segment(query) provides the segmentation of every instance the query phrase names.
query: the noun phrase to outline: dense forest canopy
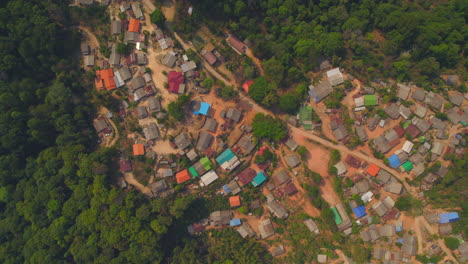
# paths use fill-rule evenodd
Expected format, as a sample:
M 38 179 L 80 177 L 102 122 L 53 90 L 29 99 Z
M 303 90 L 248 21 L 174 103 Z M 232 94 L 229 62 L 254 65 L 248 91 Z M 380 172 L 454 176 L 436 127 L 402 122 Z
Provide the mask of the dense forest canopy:
M 13 0 L 0 3 L 0 123 L 0 263 L 202 263 L 222 261 L 229 259 L 253 263 L 263 262 L 266 251 L 255 241 L 244 244 L 253 255 L 247 259 L 236 248 L 228 247 L 232 243 L 239 244 L 240 236 L 235 232 L 209 240 L 202 236 L 196 239 L 188 237 L 186 230 L 188 224 L 207 216 L 211 211 L 219 208 L 208 201 L 192 196 L 175 195 L 166 199 L 150 200 L 136 190 L 125 192 L 113 185 L 117 173 L 115 157 L 119 156 L 116 149 L 94 150 L 97 138 L 91 124 L 96 112 L 96 105 L 91 105 L 93 89 L 92 81 L 79 66 L 79 52 L 80 34 L 73 29 L 73 17 L 66 1 Z M 88 12 L 97 12 L 96 16 L 106 17 L 105 8 L 91 7 Z
M 467 30 L 465 20 L 468 5 L 466 0 L 434 1 L 421 0 L 413 1 L 389 0 L 375 0 L 346 1 L 332 0 L 322 1 L 302 0 L 270 1 L 254 0 L 250 1 L 234 0 L 213 1 L 207 0 L 194 0 L 195 11 L 191 22 L 204 21 L 213 31 L 221 34 L 226 29 L 235 34 L 242 40 L 247 39 L 253 43 L 254 53 L 262 59 L 266 75 L 272 81 L 281 86 L 286 86 L 297 81 L 297 68 L 303 73 L 316 69 L 322 55 L 332 60 L 333 66 L 342 66 L 359 76 L 370 77 L 391 77 L 403 80 L 412 80 L 428 87 L 442 73 L 450 69 L 463 69 L 466 63 L 464 56 L 467 47 L 465 41 Z

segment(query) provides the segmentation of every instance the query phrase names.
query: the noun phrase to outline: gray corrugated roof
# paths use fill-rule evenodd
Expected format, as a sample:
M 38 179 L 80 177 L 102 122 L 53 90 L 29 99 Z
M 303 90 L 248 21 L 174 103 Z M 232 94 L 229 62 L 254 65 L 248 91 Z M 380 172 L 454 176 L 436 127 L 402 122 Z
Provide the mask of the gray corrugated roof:
M 117 20 L 113 20 L 115 21 L 112 21 L 111 28 L 111 34 L 116 35 L 121 34 L 121 30 L 122 26 L 121 27 L 121 22 Z
M 180 134 L 174 138 L 174 142 L 180 149 L 184 149 L 190 145 L 191 144 L 191 140 L 190 139 L 187 135 L 186 133 L 182 133 Z
M 148 126 L 148 127 L 143 128 L 143 132 L 145 136 L 146 139 L 149 140 L 158 139 L 160 136 L 159 130 L 156 124 L 154 123 L 150 123 Z
M 199 138 L 197 143 L 196 148 L 201 151 L 204 151 L 210 146 L 213 139 L 213 136 L 207 132 L 205 131 L 201 131 L 199 135 Z
M 207 130 L 208 131 L 212 132 L 216 132 L 216 129 L 218 125 L 218 123 L 215 119 L 211 118 L 207 118 L 206 120 L 203 128 Z
M 119 71 L 121 77 L 123 81 L 126 81 L 132 78 L 132 75 L 130 71 L 129 67 L 125 66 L 118 70 L 118 73 Z
M 162 58 L 162 64 L 163 64 L 168 67 L 173 68 L 175 65 L 177 59 L 178 58 L 173 55 L 169 53 L 166 53 Z
M 109 61 L 111 65 L 118 65 L 120 64 L 120 60 L 121 56 L 120 55 L 116 53 L 112 53 L 110 56 Z
M 146 83 L 145 82 L 144 78 L 142 76 L 138 76 L 134 78 L 133 79 L 131 82 L 131 88 L 134 90 L 144 87 Z
M 151 97 L 153 98 L 150 98 L 148 103 L 149 105 L 149 110 L 152 112 L 159 112 L 161 109 L 161 104 L 159 99 L 155 97 Z
M 320 84 L 314 85 L 310 85 L 309 88 L 309 94 L 314 100 L 317 103 L 321 101 L 326 97 L 333 92 L 333 88 L 331 84 L 328 80 L 324 80 L 319 83 Z

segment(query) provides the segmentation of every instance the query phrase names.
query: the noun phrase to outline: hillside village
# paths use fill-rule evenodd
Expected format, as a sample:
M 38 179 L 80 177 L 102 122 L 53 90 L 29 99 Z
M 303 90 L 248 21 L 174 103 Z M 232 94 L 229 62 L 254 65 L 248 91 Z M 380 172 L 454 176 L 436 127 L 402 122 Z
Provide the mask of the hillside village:
M 445 210 L 421 206 L 435 183 L 446 177 L 452 162 L 465 157 L 468 116 L 468 95 L 450 89 L 441 95 L 412 84 L 388 80 L 362 81 L 324 59 L 316 73 L 319 78 L 308 87 L 308 99 L 302 103 L 297 116 L 273 113 L 256 104 L 247 94 L 254 80 L 238 80 L 230 75 L 226 65 L 231 57 L 246 56 L 248 45 L 229 33 L 224 40 L 207 39 L 204 45 L 186 42 L 170 29 L 151 24 L 150 14 L 155 8 L 150 1 L 100 1 L 101 5 L 107 5 L 112 22 L 109 26 L 109 57 L 105 57 L 87 32 L 83 31 L 81 50 L 84 68 L 93 74 L 95 87 L 100 93 L 107 93 L 118 102 L 118 109 L 101 108 L 93 123 L 102 147 L 113 147 L 120 151 L 116 161 L 122 174 L 114 180 L 116 185 L 127 190 L 136 189 L 151 199 L 160 199 L 175 194 L 194 193 L 221 201 L 221 209 L 187 226 L 187 232 L 194 236 L 216 229 L 233 228 L 245 239 L 257 239 L 268 248 L 277 263 L 299 246 L 290 238 L 297 235 L 319 240 L 327 247 L 305 250 L 309 254 L 313 251 L 312 263 L 353 263 L 349 253 L 337 246 L 346 238 L 352 238 L 370 251 L 372 263 L 416 263 L 416 255 L 429 258 L 438 256 L 443 263 L 463 263 L 468 260 L 468 246 L 461 234 L 452 231 L 461 217 L 456 209 Z M 274 115 L 284 121 L 287 135 L 275 144 L 253 136 L 259 128 L 255 123 L 259 115 Z M 218 90 L 228 86 L 238 89 L 238 96 L 231 100 L 220 97 Z M 443 76 L 446 86 L 455 86 L 463 82 L 458 75 Z M 405 198 L 418 205 L 410 210 L 399 210 L 397 204 Z M 449 249 L 443 241 L 448 236 L 461 242 L 456 250 Z M 339 98 L 340 109 L 329 107 L 333 98 Z M 95 1 L 78 0 L 77 4 L 85 8 Z M 122 45 L 129 48 L 128 52 L 121 52 Z M 231 53 L 223 54 L 227 48 Z

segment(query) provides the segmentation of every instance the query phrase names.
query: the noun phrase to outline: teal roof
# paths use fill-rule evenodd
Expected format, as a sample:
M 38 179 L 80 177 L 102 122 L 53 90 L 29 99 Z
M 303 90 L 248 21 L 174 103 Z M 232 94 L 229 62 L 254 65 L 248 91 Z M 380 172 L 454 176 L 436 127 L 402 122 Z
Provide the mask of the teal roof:
M 232 150 L 228 148 L 221 154 L 216 158 L 217 163 L 221 165 L 222 164 L 230 160 L 235 157 L 235 155 L 232 151 Z
M 256 176 L 253 178 L 252 182 L 251 182 L 254 187 L 258 186 L 259 185 L 265 181 L 267 179 L 265 174 L 262 172 L 258 172 Z

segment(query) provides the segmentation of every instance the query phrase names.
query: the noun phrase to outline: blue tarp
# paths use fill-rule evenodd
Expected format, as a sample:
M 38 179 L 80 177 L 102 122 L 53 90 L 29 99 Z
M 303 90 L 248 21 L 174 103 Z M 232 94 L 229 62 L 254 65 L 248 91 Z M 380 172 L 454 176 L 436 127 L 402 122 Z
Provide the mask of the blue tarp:
M 396 232 L 401 232 L 403 230 L 402 226 L 396 226 Z
M 449 213 L 449 221 L 451 222 L 455 222 L 459 220 L 459 216 L 457 212 L 453 212 Z
M 194 114 L 199 115 L 199 114 L 206 115 L 208 114 L 210 108 L 210 104 L 209 104 L 205 102 L 201 102 L 200 105 L 200 107 L 198 111 L 194 111 Z
M 230 226 L 238 226 L 242 224 L 241 221 L 241 219 L 233 219 L 231 220 L 230 221 Z
M 449 222 L 449 217 L 448 213 L 441 213 L 439 216 L 440 220 L 439 223 L 442 224 L 449 223 L 450 221 Z
M 397 239 L 398 243 L 402 244 L 403 243 L 403 239 L 401 238 L 399 238 Z
M 360 218 L 366 215 L 367 215 L 365 206 L 360 206 L 353 208 L 353 211 L 357 218 Z
M 393 155 L 388 158 L 389 163 L 391 167 L 396 168 L 401 166 L 401 162 L 396 154 Z
M 231 193 L 231 190 L 226 186 L 228 185 L 224 185 L 223 188 L 224 192 L 227 194 Z
M 455 222 L 459 220 L 459 216 L 457 212 L 450 212 L 448 213 L 442 213 L 438 216 L 440 216 L 440 222 L 438 223 L 442 224 Z

